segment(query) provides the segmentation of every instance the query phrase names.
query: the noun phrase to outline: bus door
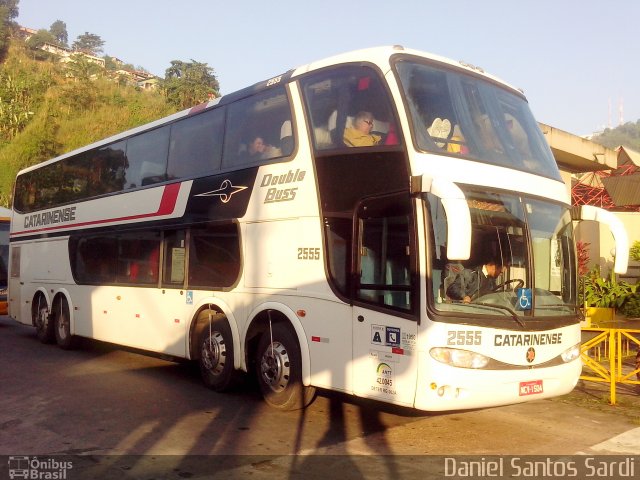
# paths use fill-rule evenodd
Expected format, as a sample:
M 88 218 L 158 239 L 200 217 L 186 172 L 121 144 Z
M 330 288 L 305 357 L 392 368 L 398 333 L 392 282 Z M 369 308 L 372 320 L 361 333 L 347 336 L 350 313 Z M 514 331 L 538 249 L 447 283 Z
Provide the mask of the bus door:
M 417 365 L 417 353 L 415 349 L 417 330 L 416 310 L 417 292 L 415 225 L 409 194 L 401 196 L 386 196 L 361 203 L 355 223 L 356 228 L 355 255 L 354 301 L 353 314 L 353 376 L 354 394 L 409 406 L 413 405 L 416 385 Z

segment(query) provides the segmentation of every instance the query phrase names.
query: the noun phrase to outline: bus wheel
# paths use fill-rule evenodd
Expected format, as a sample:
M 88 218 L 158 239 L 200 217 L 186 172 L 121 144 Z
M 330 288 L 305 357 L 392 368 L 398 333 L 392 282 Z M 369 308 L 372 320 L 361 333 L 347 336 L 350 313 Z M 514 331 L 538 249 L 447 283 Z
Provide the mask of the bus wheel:
M 52 343 L 54 339 L 53 323 L 49 314 L 49 311 L 46 299 L 42 293 L 37 293 L 32 304 L 32 321 L 36 328 L 36 333 L 39 340 L 43 343 Z
M 261 337 L 258 347 L 256 361 L 257 376 L 259 385 L 265 400 L 271 406 L 281 410 L 294 410 L 303 408 L 310 404 L 315 394 L 315 387 L 305 387 L 302 382 L 301 354 L 297 339 L 291 328 L 282 323 L 273 324 L 272 331 L 267 330 Z
M 64 298 L 54 303 L 52 311 L 52 323 L 54 327 L 56 343 L 63 349 L 72 349 L 75 345 L 75 337 L 71 334 L 70 323 L 70 313 L 67 301 Z
M 233 339 L 230 327 L 226 318 L 217 316 L 211 319 L 210 323 L 207 323 L 201 331 L 199 345 L 199 363 L 202 380 L 206 386 L 216 391 L 220 392 L 228 390 L 235 386 L 239 378 L 239 372 L 234 369 Z

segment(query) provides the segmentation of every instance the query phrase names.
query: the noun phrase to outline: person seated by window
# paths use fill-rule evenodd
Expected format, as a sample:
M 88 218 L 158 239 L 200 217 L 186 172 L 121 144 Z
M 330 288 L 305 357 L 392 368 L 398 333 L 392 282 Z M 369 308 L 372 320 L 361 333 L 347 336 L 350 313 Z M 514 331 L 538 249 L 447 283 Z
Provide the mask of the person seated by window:
M 267 144 L 261 136 L 257 136 L 247 145 L 247 151 L 249 158 L 256 159 L 265 159 L 274 158 L 282 155 L 281 154 L 280 149 L 271 145 Z
M 371 133 L 373 126 L 373 116 L 370 112 L 362 111 L 355 116 L 353 122 L 353 126 L 345 129 L 343 139 L 345 144 L 350 147 L 374 146 L 380 144 L 382 137 L 379 135 Z
M 458 272 L 454 281 L 446 289 L 446 296 L 451 299 L 468 303 L 477 298 L 487 294 L 493 292 L 496 287 L 496 279 L 502 273 L 503 265 L 500 259 L 489 259 L 484 264 L 472 269 L 465 268 Z

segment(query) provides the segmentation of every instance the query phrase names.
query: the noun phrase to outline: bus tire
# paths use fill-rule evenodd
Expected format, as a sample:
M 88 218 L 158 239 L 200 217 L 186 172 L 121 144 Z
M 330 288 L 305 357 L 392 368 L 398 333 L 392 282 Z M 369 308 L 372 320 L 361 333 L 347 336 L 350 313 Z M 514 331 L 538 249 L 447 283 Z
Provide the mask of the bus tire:
M 293 329 L 284 323 L 277 323 L 272 326 L 272 331 L 265 331 L 259 341 L 256 358 L 256 371 L 258 383 L 265 401 L 271 406 L 280 410 L 295 410 L 305 408 L 313 401 L 315 394 L 315 388 L 304 386 L 302 382 L 302 365 L 300 348 Z
M 70 320 L 70 312 L 67 300 L 63 298 L 54 303 L 51 316 L 52 318 L 52 325 L 54 326 L 55 338 L 57 345 L 61 348 L 67 350 L 75 348 L 75 336 L 71 335 Z
M 47 344 L 53 342 L 55 338 L 53 323 L 50 316 L 47 301 L 42 293 L 37 293 L 32 302 L 32 322 L 36 329 L 37 336 L 41 343 Z
M 201 332 L 199 342 L 199 364 L 202 381 L 207 387 L 219 392 L 230 390 L 238 383 L 240 373 L 234 367 L 234 353 L 232 332 L 227 319 L 223 317 L 218 316 L 212 318 L 210 325 L 205 324 Z

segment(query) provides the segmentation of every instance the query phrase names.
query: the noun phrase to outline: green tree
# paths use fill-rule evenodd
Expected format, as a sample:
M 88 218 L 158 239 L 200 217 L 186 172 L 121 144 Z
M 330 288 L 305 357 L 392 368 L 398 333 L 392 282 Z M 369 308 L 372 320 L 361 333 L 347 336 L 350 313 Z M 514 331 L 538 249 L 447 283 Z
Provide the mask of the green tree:
M 593 141 L 610 148 L 614 148 L 620 145 L 622 145 L 635 150 L 640 151 L 640 119 L 635 122 L 628 122 L 612 129 L 607 128 L 601 134 L 597 135 L 592 138 Z
M 83 34 L 78 36 L 72 45 L 72 47 L 74 50 L 82 52 L 89 55 L 97 56 L 102 52 L 102 48 L 105 42 L 98 35 L 87 32 Z
M 18 7 L 19 0 L 0 0 L 0 60 L 4 57 L 8 49 L 10 33 L 14 25 L 13 19 L 17 17 L 19 12 Z
M 43 45 L 47 43 L 50 44 L 57 45 L 58 43 L 55 36 L 50 32 L 44 29 L 40 29 L 27 40 L 26 44 L 30 49 L 34 50 L 38 49 Z
M 185 109 L 202 102 L 207 101 L 211 98 L 219 96 L 219 83 L 214 73 L 214 70 L 205 63 L 198 62 L 192 59 L 191 62 L 186 62 L 175 60 L 171 62 L 171 66 L 165 71 L 165 77 L 162 87 L 168 102 L 178 108 Z
M 66 26 L 66 23 L 60 20 L 56 20 L 50 27 L 49 31 L 53 36 L 56 39 L 57 43 L 63 46 L 68 46 L 68 34 Z

